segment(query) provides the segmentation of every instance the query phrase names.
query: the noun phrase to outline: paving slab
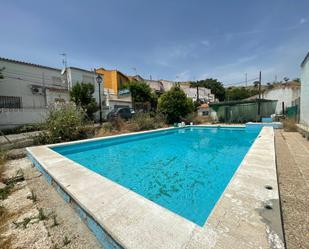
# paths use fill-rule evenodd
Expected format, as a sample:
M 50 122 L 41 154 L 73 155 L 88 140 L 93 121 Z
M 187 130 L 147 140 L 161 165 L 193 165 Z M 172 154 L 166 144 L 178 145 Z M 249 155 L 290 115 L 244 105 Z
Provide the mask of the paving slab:
M 276 142 L 276 156 L 278 172 L 278 177 L 282 209 L 283 220 L 287 249 L 309 249 L 309 177 L 308 173 L 309 169 L 309 141 L 304 138 L 297 132 L 285 132 L 277 129 L 275 138 Z

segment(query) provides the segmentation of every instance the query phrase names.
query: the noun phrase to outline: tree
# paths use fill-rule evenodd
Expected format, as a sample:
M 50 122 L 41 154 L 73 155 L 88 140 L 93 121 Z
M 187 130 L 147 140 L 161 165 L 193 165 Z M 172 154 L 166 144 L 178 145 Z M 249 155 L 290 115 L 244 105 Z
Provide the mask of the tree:
M 198 81 L 195 83 L 194 83 L 190 85 L 195 87 L 198 85 L 199 87 L 203 87 L 207 88 L 211 90 L 211 93 L 215 95 L 215 97 L 219 99 L 219 101 L 223 101 L 225 97 L 225 89 L 222 83 L 220 82 L 216 79 L 209 78 L 207 79 Z
M 253 84 L 256 89 L 259 85 L 259 81 L 254 81 Z
M 162 113 L 167 116 L 167 122 L 170 123 L 178 122 L 182 119 L 181 118 L 192 112 L 193 112 L 194 108 L 192 99 L 187 97 L 183 90 L 180 89 L 180 87 L 176 86 L 174 87 L 173 87 L 168 91 L 161 95 L 158 101 L 158 111 Z
M 225 99 L 230 101 L 233 100 L 240 100 L 248 98 L 257 94 L 258 94 L 258 90 L 254 89 L 251 89 L 253 90 L 243 87 L 229 87 L 231 88 L 227 88 L 225 92 L 226 94 Z
M 283 79 L 285 82 L 286 84 L 289 80 L 289 78 L 288 77 L 284 77 Z
M 126 84 L 125 87 L 129 89 L 134 103 L 150 103 L 153 108 L 155 108 L 157 103 L 157 97 L 155 93 L 153 93 L 151 89 L 147 83 L 142 81 L 133 81 Z
M 70 92 L 70 97 L 73 102 L 75 102 L 76 105 L 81 107 L 86 113 L 88 118 L 93 119 L 93 114 L 98 110 L 98 106 L 95 99 L 93 95 L 95 89 L 93 84 L 89 83 L 77 83 L 77 84 L 73 86 L 71 91 Z

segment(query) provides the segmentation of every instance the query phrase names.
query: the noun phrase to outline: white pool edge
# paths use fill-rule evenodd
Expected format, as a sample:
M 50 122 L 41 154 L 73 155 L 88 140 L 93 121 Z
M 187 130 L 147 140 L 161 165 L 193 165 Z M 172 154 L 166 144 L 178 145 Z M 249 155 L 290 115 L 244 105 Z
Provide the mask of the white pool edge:
M 274 144 L 274 133 L 272 127 L 264 127 L 259 136 L 255 141 L 209 216 L 207 221 L 202 228 L 197 225 L 106 178 L 68 159 L 53 151 L 48 147 L 56 145 L 50 145 L 27 148 L 30 158 L 48 174 L 47 179 L 60 186 L 61 194 L 67 198 L 68 202 L 72 202 L 81 207 L 83 211 L 96 221 L 104 231 L 97 232 L 103 234 L 100 239 L 100 234 L 95 234 L 103 246 L 107 248 L 112 248 L 116 246 L 127 248 L 221 248 L 225 243 L 230 244 L 234 239 L 246 246 L 259 246 L 266 248 L 274 244 L 281 249 L 280 231 L 275 231 L 265 217 L 263 206 L 270 200 L 278 200 Z M 128 135 L 123 134 L 104 138 L 98 138 L 59 144 L 58 145 L 72 144 L 105 139 Z M 253 195 L 245 189 L 247 184 L 255 186 L 257 190 Z M 263 187 L 267 184 L 273 186 L 273 190 L 269 191 Z M 227 210 L 231 210 L 234 216 L 227 215 Z M 100 228 L 90 228 L 94 233 Z M 237 216 L 238 223 L 231 222 Z M 249 242 L 246 236 L 252 234 Z M 159 130 L 167 130 L 175 128 L 165 128 Z M 253 213 L 248 217 L 248 210 Z M 260 175 L 264 177 L 257 177 L 253 173 Z M 234 126 L 219 126 L 223 127 L 236 127 Z M 272 215 L 278 216 L 278 212 Z M 244 233 L 243 228 L 247 225 Z M 251 180 L 247 178 L 258 178 Z M 240 228 L 234 227 L 238 224 Z M 87 223 L 87 216 L 84 221 Z M 148 133 L 153 131 L 144 131 Z

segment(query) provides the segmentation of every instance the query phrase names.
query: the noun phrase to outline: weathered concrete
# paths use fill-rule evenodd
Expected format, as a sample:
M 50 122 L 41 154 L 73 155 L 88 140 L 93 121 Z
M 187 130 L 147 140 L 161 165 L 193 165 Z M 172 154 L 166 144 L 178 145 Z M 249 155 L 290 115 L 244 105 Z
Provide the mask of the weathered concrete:
M 3 149 L 10 150 L 16 148 L 23 148 L 28 146 L 32 146 L 34 142 L 33 139 L 38 136 L 43 132 L 41 131 L 32 131 L 34 132 L 29 132 L 23 133 L 0 136 L 0 147 Z
M 22 169 L 26 180 L 18 183 L 12 190 L 8 198 L 4 200 L 0 200 L 0 204 L 6 209 L 6 213 L 1 217 L 0 238 L 0 249 L 6 248 L 49 249 L 54 248 L 77 249 L 98 249 L 102 248 L 96 239 L 79 217 L 74 211 L 58 194 L 54 189 L 50 187 L 40 172 L 33 167 L 31 161 L 26 158 L 7 161 L 4 168 L 4 178 L 12 177 L 16 175 L 16 171 Z M 13 222 L 21 222 L 25 218 L 37 216 L 41 207 L 48 219 L 39 221 L 40 220 L 34 219 L 28 224 L 26 228 L 14 226 Z M 5 239 L 10 239 L 10 245 L 6 247 L 1 243 Z M 67 245 L 63 246 L 65 236 L 71 242 Z M 32 192 L 36 197 L 36 201 L 31 200 Z M 54 222 L 53 216 L 56 216 L 57 226 Z
M 280 214 L 275 162 L 274 133 L 272 127 L 264 127 L 243 161 L 203 227 L 197 225 L 187 220 L 110 180 L 97 174 L 51 150 L 46 145 L 27 149 L 35 162 L 45 170 L 48 178 L 53 178 L 74 201 L 99 223 L 102 227 L 117 243 L 125 248 L 215 248 L 283 248 Z M 265 189 L 266 185 L 272 186 L 271 190 Z M 266 204 L 273 209 L 265 209 Z
M 278 173 L 282 210 L 283 220 L 285 232 L 286 244 L 288 249 L 295 249 L 293 248 L 302 249 L 309 248 L 309 142 L 298 133 L 296 132 L 292 132 L 276 131 L 276 150 Z

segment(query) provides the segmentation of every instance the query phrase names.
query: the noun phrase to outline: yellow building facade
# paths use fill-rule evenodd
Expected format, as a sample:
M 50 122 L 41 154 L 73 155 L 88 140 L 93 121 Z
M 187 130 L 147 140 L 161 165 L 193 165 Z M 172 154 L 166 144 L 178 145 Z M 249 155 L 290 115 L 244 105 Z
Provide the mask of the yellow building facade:
M 123 88 L 124 84 L 129 82 L 130 80 L 127 76 L 116 70 L 107 70 L 103 68 L 98 68 L 100 69 L 96 69 L 96 73 L 101 75 L 103 77 L 104 87 L 105 88 L 113 90 L 114 94 L 116 94 L 118 95 L 119 90 L 121 90 Z

